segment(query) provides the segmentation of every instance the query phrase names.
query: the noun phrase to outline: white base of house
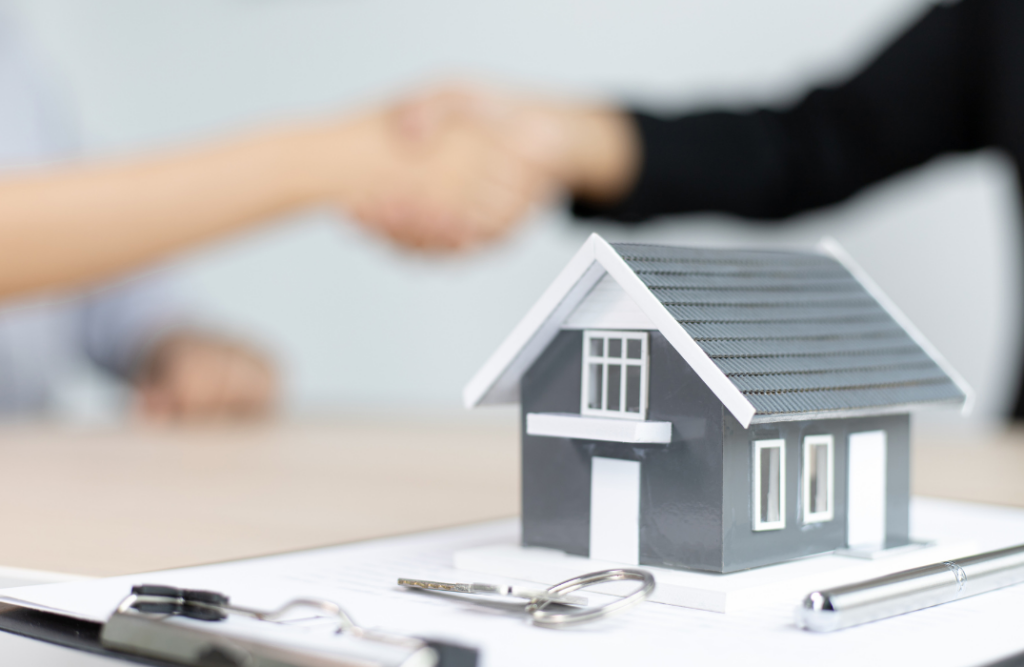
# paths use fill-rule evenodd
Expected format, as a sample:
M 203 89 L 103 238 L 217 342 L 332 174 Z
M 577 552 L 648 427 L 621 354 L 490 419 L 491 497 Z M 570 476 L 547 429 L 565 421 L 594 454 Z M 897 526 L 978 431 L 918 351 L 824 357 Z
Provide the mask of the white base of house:
M 825 554 L 729 574 L 720 574 L 645 566 L 639 566 L 655 575 L 656 589 L 651 598 L 654 602 L 724 613 L 764 605 L 787 604 L 797 605 L 811 591 L 860 581 L 975 553 L 976 545 L 968 541 L 930 543 L 915 549 L 895 549 L 889 557 L 870 560 L 834 554 Z M 457 569 L 548 585 L 554 584 L 587 572 L 623 567 L 621 563 L 602 561 L 566 554 L 558 550 L 503 544 L 461 550 L 454 554 L 454 565 Z
M 887 549 L 875 547 L 849 547 L 832 552 L 836 555 L 862 559 L 874 560 L 893 557 L 911 551 L 931 547 L 935 545 L 934 541 L 913 541 L 906 545 Z

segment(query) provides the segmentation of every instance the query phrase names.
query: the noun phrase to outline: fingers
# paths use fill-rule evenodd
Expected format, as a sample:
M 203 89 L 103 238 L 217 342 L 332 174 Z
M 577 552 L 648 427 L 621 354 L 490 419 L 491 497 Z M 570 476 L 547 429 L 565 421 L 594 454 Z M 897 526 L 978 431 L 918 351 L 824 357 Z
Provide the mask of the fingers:
M 496 95 L 480 86 L 457 83 L 449 83 L 422 91 L 400 101 L 392 109 L 392 119 L 398 132 L 408 141 L 417 142 L 426 142 L 436 138 L 443 129 L 453 123 L 464 122 L 471 119 L 477 121 L 487 118 L 499 117 L 502 106 Z
M 431 90 L 400 102 L 390 112 L 391 128 L 399 154 L 392 162 L 394 167 L 375 181 L 356 205 L 349 204 L 348 210 L 370 230 L 410 249 L 437 251 L 463 250 L 497 238 L 514 228 L 542 199 L 555 189 L 553 173 L 546 164 L 546 154 L 551 151 L 552 133 L 539 114 L 522 113 L 525 106 L 512 98 L 478 88 L 456 85 Z

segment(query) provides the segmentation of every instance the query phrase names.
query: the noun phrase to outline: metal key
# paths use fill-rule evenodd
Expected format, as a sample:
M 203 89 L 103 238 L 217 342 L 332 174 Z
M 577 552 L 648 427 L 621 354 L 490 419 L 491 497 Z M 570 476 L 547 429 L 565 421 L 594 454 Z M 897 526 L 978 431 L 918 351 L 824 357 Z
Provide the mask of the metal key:
M 587 605 L 588 599 L 584 596 L 565 594 L 553 594 L 544 589 L 535 589 L 512 585 L 479 583 L 451 583 L 405 578 L 398 578 L 398 584 L 404 587 L 438 591 L 469 594 L 490 595 L 519 598 L 533 604 L 552 603 L 582 606 Z

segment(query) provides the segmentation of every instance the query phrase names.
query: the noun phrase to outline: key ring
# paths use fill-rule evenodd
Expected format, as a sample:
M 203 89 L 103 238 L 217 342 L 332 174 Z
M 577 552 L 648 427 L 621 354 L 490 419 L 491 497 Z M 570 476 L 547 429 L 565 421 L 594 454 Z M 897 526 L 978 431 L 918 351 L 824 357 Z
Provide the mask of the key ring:
M 543 627 L 554 628 L 581 623 L 605 617 L 632 607 L 647 599 L 655 589 L 655 578 L 648 572 L 637 569 L 611 569 L 585 574 L 562 582 L 549 587 L 546 591 L 549 595 L 556 596 L 564 595 L 586 587 L 609 582 L 627 580 L 641 581 L 642 585 L 635 591 L 623 597 L 604 605 L 566 611 L 549 611 L 545 608 L 552 603 L 551 599 L 529 603 L 526 608 L 532 624 Z

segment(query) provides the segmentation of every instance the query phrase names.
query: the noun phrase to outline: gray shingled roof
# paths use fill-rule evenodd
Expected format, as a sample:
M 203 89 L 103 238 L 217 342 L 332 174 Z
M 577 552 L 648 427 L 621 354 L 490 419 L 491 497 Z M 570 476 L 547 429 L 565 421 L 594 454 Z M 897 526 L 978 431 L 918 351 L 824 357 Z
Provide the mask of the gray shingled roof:
M 619 243 L 612 246 L 694 340 L 754 406 L 758 415 L 857 410 L 944 401 L 962 402 L 966 397 L 957 385 L 843 266 L 832 257 L 811 253 L 733 250 Z

